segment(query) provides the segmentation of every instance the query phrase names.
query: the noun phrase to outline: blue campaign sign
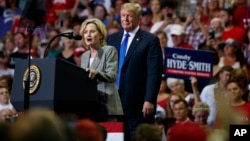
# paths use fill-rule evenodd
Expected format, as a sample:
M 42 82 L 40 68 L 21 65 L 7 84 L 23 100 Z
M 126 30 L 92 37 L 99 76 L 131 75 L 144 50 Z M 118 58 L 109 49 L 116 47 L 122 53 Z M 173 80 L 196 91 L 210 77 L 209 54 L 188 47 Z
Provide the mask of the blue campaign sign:
M 20 16 L 22 13 L 23 12 L 19 9 L 16 9 L 15 11 L 8 9 L 6 9 L 4 10 L 2 15 L 0 15 L 0 38 L 3 38 L 6 34 L 7 32 L 11 30 L 13 22 L 14 17 L 16 16 Z
M 5 10 L 1 16 L 0 14 L 0 26 L 1 24 L 0 29 L 0 38 L 3 38 L 6 34 L 7 32 L 11 30 L 12 23 L 14 15 L 14 14 L 13 12 L 9 10 Z
M 202 80 L 201 79 L 206 81 L 210 80 L 213 76 L 213 59 L 214 53 L 210 51 L 192 50 L 183 49 L 175 48 L 165 48 L 165 61 L 164 59 L 165 73 L 166 77 L 172 77 L 176 78 L 189 79 L 191 75 L 192 76 L 196 77 L 197 79 Z

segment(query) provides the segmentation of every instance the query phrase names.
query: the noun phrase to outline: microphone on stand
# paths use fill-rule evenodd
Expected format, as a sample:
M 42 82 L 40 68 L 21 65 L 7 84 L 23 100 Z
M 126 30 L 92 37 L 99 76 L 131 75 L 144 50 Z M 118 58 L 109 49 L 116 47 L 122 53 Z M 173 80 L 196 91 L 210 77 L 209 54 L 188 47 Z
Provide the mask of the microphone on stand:
M 46 47 L 45 52 L 43 58 L 46 58 L 48 54 L 48 51 L 50 47 L 50 45 L 54 39 L 60 36 L 66 37 L 70 39 L 78 40 L 82 40 L 82 36 L 78 35 L 76 35 L 72 32 L 68 32 L 66 33 L 62 33 L 55 36 L 50 40 Z
M 78 35 L 74 35 L 74 33 L 72 32 L 67 32 L 69 33 L 64 33 L 60 36 L 66 37 L 70 39 L 78 40 L 82 40 L 82 36 Z

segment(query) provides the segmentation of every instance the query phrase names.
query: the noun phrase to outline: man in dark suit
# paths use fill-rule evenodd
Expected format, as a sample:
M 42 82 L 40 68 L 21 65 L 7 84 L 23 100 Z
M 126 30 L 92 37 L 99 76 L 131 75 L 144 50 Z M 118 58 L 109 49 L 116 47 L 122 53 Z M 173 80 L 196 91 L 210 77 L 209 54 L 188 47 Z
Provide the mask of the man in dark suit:
M 119 94 L 121 99 L 124 112 L 125 139 L 126 141 L 131 139 L 137 126 L 142 123 L 153 123 L 156 107 L 156 100 L 159 89 L 160 86 L 163 66 L 162 53 L 159 41 L 157 37 L 150 33 L 144 31 L 140 29 L 139 24 L 141 17 L 141 6 L 137 3 L 124 3 L 121 8 L 121 22 L 123 30 L 117 33 L 110 35 L 107 39 L 108 45 L 116 46 L 119 56 L 119 68 L 117 80 L 117 86 L 119 90 Z M 123 60 L 121 51 L 123 46 L 121 45 L 127 33 L 129 34 L 127 45 L 125 52 L 126 54 L 123 62 L 120 62 Z

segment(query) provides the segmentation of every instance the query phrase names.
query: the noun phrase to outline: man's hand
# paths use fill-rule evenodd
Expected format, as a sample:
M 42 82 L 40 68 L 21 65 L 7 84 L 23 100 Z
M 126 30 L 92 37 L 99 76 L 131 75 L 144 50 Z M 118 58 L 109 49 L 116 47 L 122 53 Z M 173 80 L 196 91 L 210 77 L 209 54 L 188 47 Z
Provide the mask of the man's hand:
M 147 101 L 145 101 L 143 105 L 143 109 L 142 110 L 144 118 L 149 117 L 154 111 L 154 105 L 151 103 Z

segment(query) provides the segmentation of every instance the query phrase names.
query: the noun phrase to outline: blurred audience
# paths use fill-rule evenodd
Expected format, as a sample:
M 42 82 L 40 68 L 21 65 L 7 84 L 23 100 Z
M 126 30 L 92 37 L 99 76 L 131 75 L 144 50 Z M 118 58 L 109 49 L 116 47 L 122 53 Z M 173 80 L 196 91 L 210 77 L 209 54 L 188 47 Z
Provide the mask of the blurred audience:
M 241 88 L 243 92 L 243 96 L 242 97 L 244 101 L 249 102 L 250 102 L 250 90 L 249 86 L 250 82 L 247 78 L 244 71 L 240 68 L 236 68 L 238 69 L 234 69 L 231 74 L 231 79 L 236 80 L 240 86 L 240 88 Z
M 188 117 L 188 115 L 189 111 L 187 102 L 184 100 L 178 100 L 174 102 L 174 110 L 173 108 L 175 119 L 176 117 L 176 123 L 174 124 L 168 129 L 167 134 L 167 140 L 170 141 L 191 140 L 189 141 L 206 141 L 207 135 L 205 128 L 196 123 L 192 122 Z M 193 131 L 196 131 L 196 134 L 193 134 Z
M 63 122 L 61 118 L 53 112 L 48 109 L 40 108 L 32 108 L 34 109 L 30 109 L 22 114 L 18 116 L 17 120 L 12 124 L 10 132 L 10 136 L 12 140 L 13 141 L 32 141 L 36 140 L 43 141 L 73 141 L 77 141 L 76 136 L 71 128 L 64 122 Z
M 189 16 L 187 17 L 183 27 L 184 27 L 185 33 L 185 41 L 193 47 L 193 49 L 197 50 L 199 49 L 199 45 L 205 42 L 207 37 L 208 37 L 208 31 L 204 24 L 202 23 L 201 19 L 201 15 L 198 11 L 195 15 L 196 16 L 191 15 L 187 15 Z
M 205 126 L 205 127 L 209 126 L 207 122 L 207 119 L 210 113 L 210 110 L 208 105 L 204 102 L 199 102 L 195 104 L 192 110 L 192 113 L 194 117 L 194 122 L 198 123 Z
M 0 86 L 4 86 L 8 87 L 11 92 L 12 85 L 13 79 L 14 78 L 10 75 L 4 75 L 0 76 Z
M 239 26 L 239 27 L 247 29 L 250 25 L 250 20 L 248 16 L 250 13 L 250 11 L 248 10 L 250 7 L 250 1 L 248 0 L 246 0 L 246 4 L 243 5 L 236 8 L 233 13 L 233 23 L 235 26 Z M 243 14 L 244 13 L 246 14 Z
M 142 13 L 142 16 L 140 22 L 140 28 L 144 30 L 144 31 L 148 31 L 149 32 L 153 24 L 152 23 L 152 13 L 151 9 L 147 8 L 142 8 L 141 15 Z
M 182 25 L 178 24 L 175 24 L 171 27 L 170 32 L 173 43 L 173 47 L 178 48 L 185 49 L 189 49 L 193 50 L 195 48 L 191 47 L 193 46 L 189 44 L 185 41 L 185 37 L 184 28 Z
M 157 22 L 162 21 L 164 16 L 162 10 L 163 6 L 162 5 L 162 1 L 160 0 L 150 0 L 149 7 L 152 12 L 152 24 L 156 23 Z
M 81 55 L 86 51 L 87 51 L 85 48 L 81 47 L 76 47 L 74 50 L 74 60 L 76 65 L 80 67 L 81 65 Z
M 155 124 L 158 128 L 160 132 L 161 136 L 161 141 L 166 141 L 166 129 L 167 131 L 166 127 L 167 125 L 166 124 L 166 120 L 162 118 L 158 117 L 156 117 L 155 120 Z
M 246 29 L 246 33 L 244 43 L 241 49 L 242 49 L 243 54 L 244 52 L 244 57 L 246 60 L 248 65 L 250 66 L 250 27 Z
M 216 83 L 205 86 L 202 90 L 200 96 L 201 101 L 206 103 L 208 104 L 210 109 L 210 113 L 207 120 L 208 124 L 213 125 L 215 121 L 215 119 L 217 112 L 217 97 L 222 95 L 225 96 L 226 94 L 226 83 L 230 80 L 231 76 L 231 71 L 232 73 L 233 69 L 231 66 L 223 66 L 219 72 L 219 79 Z M 218 102 L 220 102 L 219 100 Z
M 165 48 L 167 47 L 168 37 L 167 39 L 167 34 L 163 31 L 159 31 L 154 34 L 159 38 L 157 39 L 159 39 L 162 51 L 163 55 L 162 53 L 163 56 L 163 60 L 165 57 Z
M 157 114 L 159 112 L 166 116 L 166 112 L 165 110 L 167 106 L 167 102 L 169 97 L 169 94 L 167 92 L 167 88 L 166 79 L 164 78 L 163 77 L 161 83 L 157 98 L 157 106 L 161 107 L 163 110 L 164 111 L 156 110 Z
M 176 124 L 172 126 L 169 130 L 167 134 L 167 141 L 185 141 L 183 140 L 190 141 L 207 141 L 207 138 L 208 134 L 205 128 L 196 123 L 190 122 L 185 122 L 187 123 L 180 124 Z M 195 130 L 195 135 L 194 133 Z
M 74 51 L 76 47 L 75 42 L 75 40 L 74 39 L 70 39 L 65 37 L 62 37 L 63 44 L 62 49 L 62 51 L 57 54 L 56 57 L 56 58 L 60 58 L 65 60 L 73 64 L 77 64 L 76 63 L 74 59 Z M 69 29 L 63 32 L 64 33 L 69 33 L 74 31 L 70 29 Z
M 225 28 L 224 22 L 219 18 L 213 18 L 210 23 L 210 28 L 208 29 L 209 33 L 209 35 L 206 40 L 206 45 L 205 45 L 200 48 L 210 47 L 214 48 L 216 51 L 217 53 L 218 51 L 218 56 L 223 56 L 224 53 L 223 52 L 220 48 L 224 46 L 224 40 L 222 39 L 222 35 L 224 31 L 224 26 Z
M 174 118 L 173 107 L 175 101 L 182 99 L 184 99 L 183 95 L 179 94 L 170 94 L 169 99 L 167 102 L 167 108 L 166 106 L 167 116 L 168 119 L 173 119 Z
M 133 141 L 161 141 L 161 132 L 157 127 L 157 126 L 151 124 L 143 123 L 141 124 L 139 124 L 136 129 L 133 137 Z
M 250 103 L 245 101 L 244 101 L 242 97 L 244 93 L 243 89 L 237 80 L 229 80 L 226 86 L 227 90 L 227 95 L 229 99 L 230 104 L 235 111 L 236 112 L 238 112 L 238 116 L 241 121 L 246 124 L 250 124 Z
M 167 85 L 170 90 L 172 94 L 181 94 L 187 102 L 189 106 L 189 108 L 190 110 L 193 106 L 195 101 L 194 97 L 195 99 L 195 95 L 194 94 L 189 92 L 185 90 L 185 83 L 184 79 L 180 79 L 174 78 L 169 77 L 168 79 L 167 77 Z
M 15 52 L 11 54 L 10 53 L 10 58 L 9 67 L 11 68 L 15 68 L 15 64 L 17 59 L 28 59 L 29 55 L 29 37 L 27 36 L 22 32 L 18 32 L 14 34 L 14 39 L 15 45 L 16 45 L 18 50 Z M 31 58 L 38 58 L 38 57 L 37 53 L 35 49 L 31 48 L 30 52 Z
M 45 54 L 48 55 L 44 57 L 52 58 L 56 58 L 56 55 L 62 52 L 62 47 L 60 43 L 60 37 L 55 38 L 51 43 L 48 51 L 49 52 L 45 52 Z M 54 29 L 50 31 L 49 31 L 48 35 L 48 39 L 51 41 L 56 35 L 60 34 L 60 31 L 55 29 Z
M 0 76 L 6 75 L 10 75 L 10 76 L 14 77 L 14 69 L 10 68 L 9 69 L 8 63 L 9 65 L 9 57 L 7 53 L 6 54 L 5 50 L 1 51 L 0 52 Z
M 233 17 L 233 10 L 228 8 L 227 9 L 225 8 L 226 9 L 221 9 L 220 12 L 220 18 L 224 23 L 225 24 L 224 31 L 222 35 L 222 39 L 225 40 L 230 39 L 228 38 L 232 38 L 234 39 L 238 42 L 239 46 L 239 47 L 243 45 L 245 34 L 245 29 L 241 27 L 233 25 L 232 21 Z
M 4 48 L 3 48 L 6 52 L 8 55 L 9 55 L 17 51 L 18 49 L 15 44 L 14 38 L 11 32 L 8 32 L 3 39 Z
M 185 100 L 181 99 L 180 100 L 176 100 L 173 104 L 173 110 L 174 116 L 176 120 L 176 123 L 178 123 L 182 124 L 186 122 L 191 122 L 191 121 L 188 116 L 189 112 L 189 108 L 188 104 Z
M 58 117 L 53 117 L 42 110 L 41 115 L 33 110 L 29 111 L 22 116 L 17 115 L 15 110 L 11 110 L 10 96 L 16 59 L 27 59 L 29 56 L 29 40 L 31 40 L 31 58 L 43 58 L 45 53 L 47 58 L 52 58 L 61 57 L 69 60 L 76 65 L 80 67 L 82 62 L 81 55 L 90 48 L 83 45 L 83 40 L 75 41 L 71 39 L 57 37 L 50 45 L 49 50 L 45 51 L 50 40 L 57 35 L 64 32 L 73 31 L 75 35 L 80 35 L 81 23 L 87 19 L 95 17 L 101 20 L 106 26 L 106 30 L 108 35 L 119 31 L 121 27 L 121 16 L 120 18 L 121 5 L 126 2 L 138 2 L 142 7 L 142 18 L 140 23 L 140 27 L 145 30 L 155 34 L 159 39 L 162 47 L 163 59 L 165 58 L 164 50 L 168 47 L 176 47 L 186 49 L 200 49 L 214 52 L 213 77 L 207 84 L 201 88 L 201 95 L 197 87 L 199 78 L 190 77 L 191 86 L 187 85 L 180 80 L 171 82 L 163 80 L 159 91 L 157 100 L 158 104 L 155 122 L 161 133 L 156 132 L 155 127 L 145 129 L 146 125 L 138 129 L 138 135 L 135 139 L 140 139 L 145 138 L 153 140 L 154 136 L 150 133 L 157 135 L 156 140 L 160 138 L 164 141 L 166 140 L 165 130 L 168 132 L 168 141 L 183 140 L 197 140 L 202 141 L 205 136 L 203 128 L 208 126 L 210 129 L 207 141 L 211 141 L 229 138 L 228 125 L 234 123 L 238 124 L 244 122 L 241 120 L 249 121 L 249 106 L 246 106 L 250 100 L 250 21 L 249 14 L 250 0 L 224 1 L 226 0 L 192 0 L 188 1 L 178 0 L 98 0 L 84 0 L 46 1 L 45 7 L 44 27 L 41 27 L 45 35 L 37 34 L 29 36 L 25 27 L 18 26 L 25 6 L 25 0 L 0 0 L 0 82 L 0 122 L 17 122 L 11 133 L 13 141 L 46 140 L 76 140 L 76 135 L 72 133 L 70 136 L 75 138 L 68 139 L 69 132 L 65 133 L 64 129 L 68 130 Z M 193 110 L 194 122 L 204 125 L 202 126 L 192 122 L 189 114 L 191 109 L 189 105 L 188 122 L 182 125 L 173 125 L 176 120 L 179 121 L 181 113 L 185 114 L 185 104 L 179 103 L 180 107 L 174 110 L 174 102 L 181 99 L 188 101 L 188 104 L 194 105 Z M 92 130 L 87 127 L 90 122 L 94 130 L 93 137 L 94 140 L 99 137 L 100 141 L 105 141 L 105 134 L 99 132 L 98 128 L 98 124 L 93 121 L 85 121 L 85 123 L 79 121 L 79 126 L 85 126 L 87 128 L 78 132 L 78 140 L 85 136 L 92 135 Z M 7 133 L 8 128 L 12 130 L 12 127 L 8 126 L 4 132 L 0 131 L 0 140 L 8 136 Z M 158 120 L 163 114 L 165 118 L 164 121 Z M 238 118 L 241 111 L 245 117 Z M 21 119 L 16 121 L 16 116 Z M 1 133 L 6 133 L 3 137 Z M 48 131 L 52 134 L 47 135 Z M 192 90 L 192 93 L 186 90 Z
M 220 6 L 219 1 L 220 0 L 205 0 L 204 3 L 205 1 L 204 11 L 203 11 L 204 13 L 202 18 L 205 25 L 210 25 L 210 21 L 214 18 L 219 17 L 219 11 L 221 7 L 222 9 L 222 6 Z
M 99 124 L 95 122 L 90 119 L 81 119 L 77 121 L 75 126 L 76 134 L 78 141 L 105 141 L 105 136 L 102 131 L 98 126 L 102 126 L 101 125 L 97 125 Z
M 237 41 L 234 39 L 230 38 L 225 41 L 225 46 L 223 47 L 224 55 L 220 57 L 219 63 L 218 66 L 221 67 L 225 66 L 226 65 L 232 66 L 234 69 L 239 68 L 241 68 L 245 73 L 247 79 L 250 80 L 249 67 L 244 57 L 243 53 L 239 47 L 239 45 Z

